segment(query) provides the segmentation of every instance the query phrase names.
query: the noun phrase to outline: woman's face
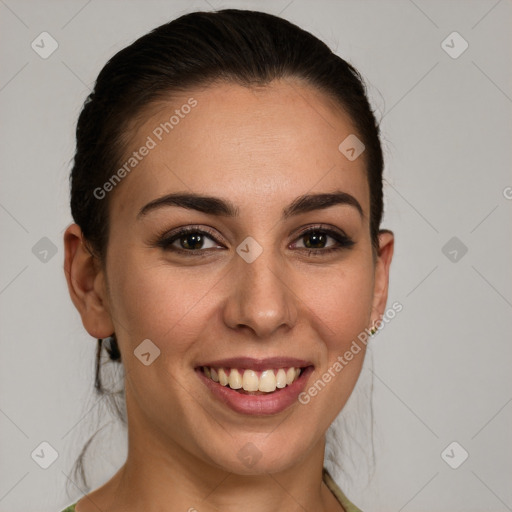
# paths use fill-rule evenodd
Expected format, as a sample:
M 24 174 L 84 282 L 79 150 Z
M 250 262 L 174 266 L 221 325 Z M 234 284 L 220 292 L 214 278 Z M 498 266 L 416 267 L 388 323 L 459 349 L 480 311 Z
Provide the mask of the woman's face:
M 369 195 L 364 155 L 350 160 L 337 147 L 355 131 L 350 119 L 318 92 L 296 81 L 279 81 L 258 90 L 225 83 L 194 91 L 148 109 L 134 132 L 125 162 L 137 150 L 137 163 L 111 192 L 110 229 L 106 264 L 107 302 L 126 370 L 126 389 L 130 438 L 148 450 L 177 457 L 187 457 L 240 474 L 284 470 L 322 444 L 325 431 L 346 402 L 359 376 L 365 347 L 339 370 L 337 364 L 360 334 L 383 312 L 387 291 L 387 265 L 379 259 L 373 264 L 369 226 Z M 222 366 L 232 387 L 273 389 L 277 385 L 276 391 L 248 394 L 213 381 Z M 211 201 L 160 199 L 172 194 L 217 198 Z M 308 390 L 328 372 L 330 380 L 310 395 Z M 315 195 L 343 193 L 327 205 L 328 197 Z M 178 236 L 179 229 L 192 227 L 192 233 Z M 299 379 L 291 368 L 303 368 Z

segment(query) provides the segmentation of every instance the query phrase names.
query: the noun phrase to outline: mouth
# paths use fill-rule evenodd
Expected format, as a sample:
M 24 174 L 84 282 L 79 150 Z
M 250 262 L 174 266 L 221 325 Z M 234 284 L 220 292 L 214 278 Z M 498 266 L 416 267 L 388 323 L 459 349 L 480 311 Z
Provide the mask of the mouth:
M 202 364 L 196 367 L 196 373 L 211 393 L 211 396 L 238 413 L 254 415 L 266 415 L 278 413 L 298 402 L 298 397 L 305 387 L 308 379 L 314 369 L 313 364 L 307 361 L 287 358 L 272 358 L 264 360 L 258 360 L 247 358 L 238 358 Z
M 260 371 L 249 369 L 225 368 L 202 366 L 200 369 L 206 377 L 219 384 L 227 387 L 242 394 L 255 395 L 265 395 L 270 393 L 274 393 L 277 389 L 282 389 L 291 385 L 299 379 L 305 368 L 290 367 L 284 368 L 271 368 Z

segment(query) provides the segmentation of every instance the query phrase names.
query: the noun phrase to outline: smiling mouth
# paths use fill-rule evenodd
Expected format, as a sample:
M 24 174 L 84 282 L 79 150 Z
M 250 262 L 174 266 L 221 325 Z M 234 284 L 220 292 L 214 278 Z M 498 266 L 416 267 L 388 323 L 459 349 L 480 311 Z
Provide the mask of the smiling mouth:
M 242 394 L 255 395 L 265 395 L 273 393 L 294 383 L 300 376 L 306 368 L 292 367 L 272 369 L 272 368 L 261 371 L 257 371 L 249 369 L 220 368 L 205 366 L 201 366 L 200 370 L 207 378 Z

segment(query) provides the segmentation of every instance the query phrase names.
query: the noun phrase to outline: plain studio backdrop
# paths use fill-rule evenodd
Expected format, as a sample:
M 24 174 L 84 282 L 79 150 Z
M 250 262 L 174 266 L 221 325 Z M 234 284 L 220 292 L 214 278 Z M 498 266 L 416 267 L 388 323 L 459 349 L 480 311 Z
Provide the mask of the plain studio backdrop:
M 0 268 L 1 345 L 0 400 L 0 512 L 56 512 L 83 494 L 67 477 L 83 445 L 97 428 L 105 425 L 86 461 L 93 488 L 104 482 L 124 461 L 126 436 L 92 392 L 95 341 L 86 333 L 68 295 L 63 270 L 63 231 L 70 222 L 68 176 L 73 155 L 75 125 L 81 106 L 102 66 L 114 53 L 151 29 L 186 12 L 232 7 L 261 10 L 280 15 L 315 34 L 360 71 L 368 83 L 370 98 L 381 123 L 385 160 L 385 217 L 382 226 L 394 230 L 396 239 L 388 306 L 397 300 L 404 308 L 374 339 L 357 388 L 346 409 L 347 422 L 368 424 L 368 392 L 372 381 L 375 463 L 371 480 L 371 446 L 366 439 L 358 449 L 357 433 L 339 432 L 346 450 L 340 461 L 349 470 L 334 475 L 348 496 L 366 512 L 501 512 L 512 510 L 512 390 L 510 385 L 512 314 L 511 264 L 512 176 L 512 82 L 512 1 L 431 1 L 423 0 L 369 1 L 112 1 L 84 0 L 63 2 L 0 0 L 0 55 L 1 160 L 0 221 L 2 245 Z

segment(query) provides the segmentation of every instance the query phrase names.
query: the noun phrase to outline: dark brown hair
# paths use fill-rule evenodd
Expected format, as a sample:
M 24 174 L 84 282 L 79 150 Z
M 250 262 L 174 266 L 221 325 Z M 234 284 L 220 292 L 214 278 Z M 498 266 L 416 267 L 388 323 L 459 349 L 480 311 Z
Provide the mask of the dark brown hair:
M 174 93 L 185 92 L 193 87 L 205 87 L 215 82 L 224 81 L 246 86 L 264 86 L 275 79 L 298 78 L 321 91 L 338 105 L 349 115 L 358 136 L 365 145 L 364 155 L 370 194 L 370 232 L 374 254 L 378 247 L 378 236 L 383 210 L 383 194 L 382 185 L 383 157 L 379 136 L 379 127 L 366 95 L 365 85 L 357 70 L 330 50 L 322 41 L 288 21 L 266 13 L 244 10 L 227 9 L 215 12 L 193 12 L 180 17 L 153 30 L 113 56 L 100 72 L 93 91 L 86 100 L 78 120 L 76 132 L 76 152 L 70 178 L 71 190 L 71 210 L 74 221 L 80 226 L 90 249 L 104 266 L 106 260 L 109 231 L 109 201 L 114 191 L 101 200 L 95 196 L 94 190 L 103 185 L 121 164 L 131 126 L 149 105 Z M 110 360 L 120 362 L 121 354 L 114 334 L 109 339 L 97 341 L 95 388 L 99 394 L 104 393 L 100 374 L 102 346 L 106 347 Z M 78 460 L 81 465 L 83 450 Z M 87 484 L 82 470 L 82 480 Z

